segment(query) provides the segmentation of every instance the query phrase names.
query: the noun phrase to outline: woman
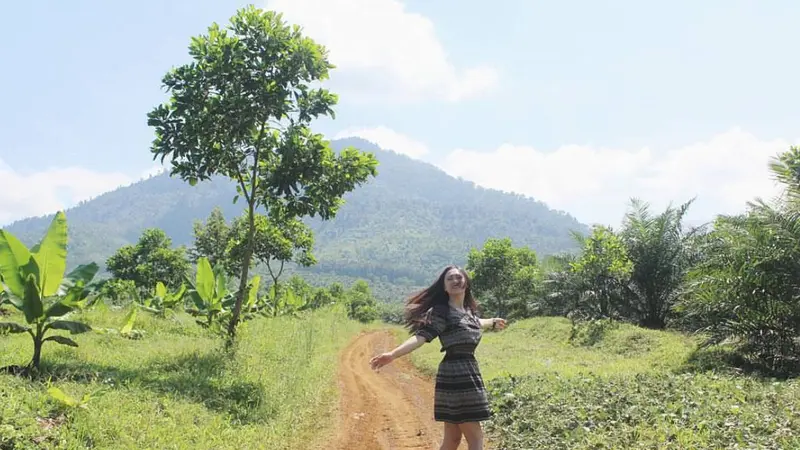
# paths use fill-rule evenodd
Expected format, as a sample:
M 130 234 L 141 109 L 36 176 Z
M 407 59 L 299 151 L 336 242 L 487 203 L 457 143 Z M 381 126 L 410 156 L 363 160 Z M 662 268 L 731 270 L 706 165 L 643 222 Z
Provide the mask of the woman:
M 406 304 L 405 315 L 406 324 L 414 335 L 392 351 L 374 357 L 369 361 L 373 369 L 377 369 L 411 352 L 438 337 L 445 355 L 439 365 L 436 380 L 434 407 L 435 421 L 444 422 L 444 438 L 440 450 L 456 450 L 463 436 L 467 438 L 470 450 L 483 450 L 483 433 L 480 422 L 489 419 L 491 415 L 487 394 L 474 353 L 480 341 L 483 328 L 504 329 L 507 322 L 502 318 L 480 319 L 476 316 L 477 304 L 471 293 L 470 281 L 465 271 L 455 266 L 447 266 L 434 284 L 409 299 Z

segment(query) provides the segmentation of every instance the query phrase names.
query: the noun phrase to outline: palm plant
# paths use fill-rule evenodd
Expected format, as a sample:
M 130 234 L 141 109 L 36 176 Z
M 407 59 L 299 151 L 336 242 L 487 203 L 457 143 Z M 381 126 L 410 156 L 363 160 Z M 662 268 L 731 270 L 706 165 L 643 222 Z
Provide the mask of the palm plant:
M 632 198 L 631 207 L 624 220 L 620 236 L 625 245 L 629 257 L 633 262 L 633 269 L 627 282 L 623 287 L 623 301 L 619 304 L 621 314 L 637 322 L 644 327 L 660 329 L 665 328 L 668 315 L 683 293 L 687 274 L 698 261 L 700 256 L 697 240 L 704 231 L 704 227 L 688 228 L 684 227 L 683 221 L 693 199 L 677 207 L 668 206 L 661 214 L 652 215 L 648 204 Z

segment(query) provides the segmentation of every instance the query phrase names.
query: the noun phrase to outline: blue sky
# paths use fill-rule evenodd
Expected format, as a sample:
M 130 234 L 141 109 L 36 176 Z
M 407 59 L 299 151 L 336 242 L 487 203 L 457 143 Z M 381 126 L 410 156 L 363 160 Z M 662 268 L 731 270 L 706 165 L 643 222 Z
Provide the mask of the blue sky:
M 336 120 L 319 123 L 317 129 L 331 136 L 359 135 L 444 168 L 447 172 L 492 187 L 532 195 L 587 222 L 618 223 L 628 198 L 638 194 L 658 206 L 698 195 L 693 218 L 699 221 L 742 208 L 746 199 L 775 192 L 765 168 L 768 158 L 800 138 L 800 90 L 796 86 L 800 63 L 796 56 L 796 25 L 800 20 L 800 2 L 774 0 L 769 2 L 726 0 L 655 2 L 627 1 L 562 1 L 504 0 L 489 3 L 466 0 L 270 0 L 256 5 L 285 11 L 287 20 L 303 25 L 310 36 L 327 45 L 337 69 L 329 86 L 341 94 Z M 212 21 L 223 23 L 245 2 L 222 0 L 112 2 L 81 0 L 52 2 L 13 2 L 3 7 L 8 37 L 0 46 L 7 66 L 0 74 L 3 107 L 0 111 L 0 224 L 33 214 L 44 214 L 136 179 L 155 168 L 147 150 L 153 135 L 146 123 L 146 112 L 165 99 L 159 81 L 167 69 L 186 61 L 189 37 L 203 32 Z M 19 190 L 20 181 L 36 186 Z

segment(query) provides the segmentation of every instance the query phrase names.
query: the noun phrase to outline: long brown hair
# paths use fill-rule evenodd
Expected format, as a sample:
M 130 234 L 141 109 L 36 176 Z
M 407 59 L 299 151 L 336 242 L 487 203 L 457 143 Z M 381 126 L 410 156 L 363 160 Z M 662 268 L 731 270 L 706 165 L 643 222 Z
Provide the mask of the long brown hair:
M 456 269 L 461 273 L 465 280 L 465 288 L 464 307 L 472 311 L 472 313 L 477 314 L 477 303 L 472 294 L 471 287 L 471 282 L 467 273 L 464 269 L 454 265 L 448 265 L 440 274 L 435 282 L 430 286 L 407 299 L 404 312 L 404 316 L 405 326 L 411 330 L 412 332 L 425 325 L 428 319 L 428 311 L 432 308 L 448 308 L 449 296 L 445 290 L 445 276 L 452 269 Z

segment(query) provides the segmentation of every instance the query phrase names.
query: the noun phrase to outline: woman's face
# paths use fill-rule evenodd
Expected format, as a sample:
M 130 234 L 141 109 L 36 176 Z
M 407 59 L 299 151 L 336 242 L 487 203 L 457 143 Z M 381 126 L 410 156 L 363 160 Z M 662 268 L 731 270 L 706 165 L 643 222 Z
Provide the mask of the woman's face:
M 464 293 L 466 289 L 467 285 L 467 281 L 464 275 L 460 270 L 456 268 L 451 268 L 445 275 L 444 281 L 445 285 L 445 291 L 450 295 Z

